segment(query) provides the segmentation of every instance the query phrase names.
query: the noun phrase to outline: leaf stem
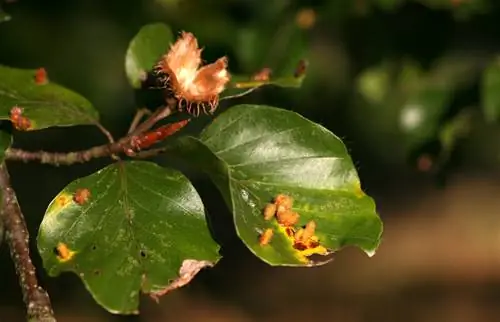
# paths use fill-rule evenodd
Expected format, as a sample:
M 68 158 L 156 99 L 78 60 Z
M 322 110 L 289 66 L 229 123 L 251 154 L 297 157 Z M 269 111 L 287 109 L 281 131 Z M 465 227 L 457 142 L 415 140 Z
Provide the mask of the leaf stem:
M 174 109 L 170 106 L 159 109 L 153 113 L 142 123 L 134 130 L 126 136 L 116 141 L 104 145 L 96 146 L 86 150 L 65 153 L 40 151 L 26 151 L 21 149 L 9 148 L 5 151 L 5 159 L 8 160 L 29 162 L 30 161 L 37 161 L 43 164 L 62 165 L 72 165 L 72 164 L 88 162 L 89 160 L 104 157 L 108 157 L 126 152 L 125 150 L 129 147 L 132 139 L 138 135 L 148 130 L 152 127 L 159 121 L 167 117 L 173 113 Z
M 137 111 L 127 133 L 129 134 L 133 132 L 137 127 L 142 118 L 146 115 L 151 115 L 151 111 L 146 108 L 142 108 L 138 110 Z
M 37 283 L 36 270 L 30 258 L 29 243 L 29 235 L 22 212 L 19 205 L 14 191 L 11 186 L 8 172 L 5 163 L 0 164 L 0 189 L 2 193 L 2 204 L 0 212 L 0 217 L 5 227 L 5 237 L 10 249 L 11 257 L 14 263 L 21 287 L 24 301 L 27 308 L 27 317 L 28 321 L 56 322 L 48 293 Z

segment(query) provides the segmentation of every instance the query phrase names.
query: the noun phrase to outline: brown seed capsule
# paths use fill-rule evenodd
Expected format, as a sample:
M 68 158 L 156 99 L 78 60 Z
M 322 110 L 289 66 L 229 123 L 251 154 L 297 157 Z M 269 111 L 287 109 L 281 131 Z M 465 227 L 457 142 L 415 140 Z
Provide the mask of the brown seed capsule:
M 87 202 L 91 195 L 89 189 L 83 188 L 81 189 L 77 189 L 73 196 L 73 201 L 78 204 L 81 205 L 82 205 Z
M 276 215 L 278 223 L 284 226 L 291 226 L 295 225 L 298 221 L 300 217 L 298 213 L 290 210 L 286 210 L 286 211 L 279 212 L 278 211 Z
M 197 116 L 202 112 L 209 113 L 213 113 L 218 105 L 219 95 L 225 88 L 230 79 L 230 75 L 227 69 L 228 62 L 227 57 L 222 57 L 218 59 L 213 63 L 202 66 L 201 51 L 196 38 L 192 33 L 182 32 L 179 38 L 170 48 L 169 52 L 161 58 L 155 68 L 155 73 L 164 79 L 165 86 L 167 86 L 168 93 L 172 93 L 178 102 L 179 111 L 185 109 L 190 114 Z
M 267 204 L 264 209 L 263 212 L 265 221 L 266 220 L 270 220 L 275 216 L 277 207 L 276 206 L 275 204 Z
M 260 235 L 259 240 L 260 245 L 263 246 L 267 245 L 270 242 L 273 235 L 273 230 L 269 228 L 268 228 Z

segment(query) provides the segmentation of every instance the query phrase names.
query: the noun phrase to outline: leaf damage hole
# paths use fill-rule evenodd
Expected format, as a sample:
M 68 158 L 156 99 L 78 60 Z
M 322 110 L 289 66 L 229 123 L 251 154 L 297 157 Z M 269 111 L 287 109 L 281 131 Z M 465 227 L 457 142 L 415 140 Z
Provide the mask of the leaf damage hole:
M 94 243 L 94 245 L 92 245 L 91 250 L 94 251 L 98 248 L 97 247 Z
M 101 271 L 97 269 L 96 268 L 93 272 L 94 275 L 96 276 L 100 276 L 101 275 Z
M 145 251 L 143 250 L 140 251 L 140 255 L 142 258 L 146 258 L 146 256 L 147 256 Z

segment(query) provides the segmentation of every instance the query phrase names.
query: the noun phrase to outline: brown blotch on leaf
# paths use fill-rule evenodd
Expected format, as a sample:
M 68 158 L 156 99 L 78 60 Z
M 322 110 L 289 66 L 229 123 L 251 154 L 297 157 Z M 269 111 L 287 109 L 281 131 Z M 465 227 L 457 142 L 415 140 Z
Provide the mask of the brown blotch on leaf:
M 304 251 L 304 250 L 308 249 L 308 246 L 305 244 L 301 242 L 295 242 L 293 245 L 294 249 L 296 249 L 300 251 Z
M 262 246 L 268 245 L 274 234 L 272 229 L 268 228 L 259 236 L 259 244 Z
M 159 297 L 164 295 L 171 291 L 186 285 L 191 281 L 200 270 L 206 267 L 212 267 L 213 263 L 209 261 L 202 260 L 202 261 L 191 259 L 185 259 L 182 264 L 179 270 L 179 277 L 170 283 L 168 286 L 161 290 L 149 293 L 150 297 L 157 302 L 159 302 Z
M 73 196 L 73 201 L 79 205 L 82 205 L 88 202 L 89 198 L 91 197 L 91 193 L 89 189 L 85 188 L 80 188 L 82 189 L 77 189 Z
M 306 60 L 302 59 L 303 60 L 300 60 L 296 68 L 294 73 L 294 77 L 297 78 L 304 76 L 306 73 L 308 65 L 308 63 Z
M 46 70 L 44 68 L 40 68 L 36 70 L 35 75 L 35 83 L 38 85 L 43 85 L 48 83 L 48 78 Z
M 253 75 L 252 78 L 255 81 L 269 81 L 272 73 L 272 70 L 269 68 L 265 67 L 258 72 Z
M 291 227 L 286 227 L 285 230 L 286 235 L 289 237 L 291 237 L 295 235 L 294 229 Z

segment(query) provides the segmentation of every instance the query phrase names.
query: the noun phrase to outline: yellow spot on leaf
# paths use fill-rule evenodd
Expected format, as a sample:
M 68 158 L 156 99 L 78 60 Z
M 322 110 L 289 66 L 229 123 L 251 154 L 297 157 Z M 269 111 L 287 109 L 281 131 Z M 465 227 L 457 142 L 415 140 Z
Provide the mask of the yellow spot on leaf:
M 365 195 L 365 194 L 361 187 L 360 181 L 356 181 L 354 188 L 354 192 L 357 197 L 360 198 L 364 197 Z
M 57 197 L 56 200 L 56 205 L 61 208 L 62 208 L 69 204 L 72 200 L 72 196 L 71 195 L 66 193 L 63 193 Z
M 58 243 L 57 248 L 56 246 L 57 258 L 60 262 L 66 262 L 72 259 L 76 252 L 69 249 L 67 245 L 63 243 Z

